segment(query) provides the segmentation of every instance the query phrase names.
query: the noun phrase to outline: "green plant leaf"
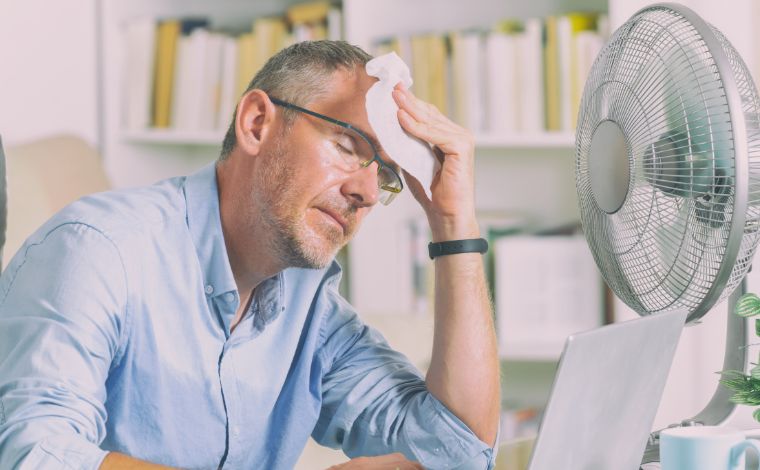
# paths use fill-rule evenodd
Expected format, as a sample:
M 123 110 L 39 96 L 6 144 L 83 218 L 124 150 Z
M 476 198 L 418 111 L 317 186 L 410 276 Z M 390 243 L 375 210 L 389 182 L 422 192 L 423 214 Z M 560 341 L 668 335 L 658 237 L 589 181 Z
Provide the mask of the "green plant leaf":
M 754 411 L 752 416 L 756 421 L 760 422 L 760 408 Z
M 735 310 L 735 314 L 736 314 L 742 317 L 751 317 L 760 315 L 760 297 L 753 293 L 749 293 L 742 296 L 737 302 Z

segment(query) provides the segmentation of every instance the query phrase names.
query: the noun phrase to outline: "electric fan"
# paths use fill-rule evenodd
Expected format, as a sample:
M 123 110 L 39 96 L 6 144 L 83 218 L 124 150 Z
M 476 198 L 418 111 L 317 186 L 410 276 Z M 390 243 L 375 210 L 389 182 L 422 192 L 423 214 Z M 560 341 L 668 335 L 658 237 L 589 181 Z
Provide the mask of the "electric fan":
M 746 65 L 724 35 L 687 8 L 676 4 L 657 4 L 640 10 L 615 32 L 596 59 L 587 79 L 580 106 L 576 139 L 576 181 L 582 225 L 591 250 L 604 279 L 619 298 L 642 316 L 675 309 L 688 310 L 687 324 L 695 322 L 736 289 L 728 304 L 731 312 L 743 288 L 738 288 L 749 268 L 760 234 L 760 100 Z M 724 368 L 738 370 L 746 369 L 746 321 L 730 314 Z M 723 423 L 733 411 L 731 392 L 720 385 L 707 407 L 690 421 L 714 425 Z M 655 433 L 645 455 L 645 462 L 658 458 Z

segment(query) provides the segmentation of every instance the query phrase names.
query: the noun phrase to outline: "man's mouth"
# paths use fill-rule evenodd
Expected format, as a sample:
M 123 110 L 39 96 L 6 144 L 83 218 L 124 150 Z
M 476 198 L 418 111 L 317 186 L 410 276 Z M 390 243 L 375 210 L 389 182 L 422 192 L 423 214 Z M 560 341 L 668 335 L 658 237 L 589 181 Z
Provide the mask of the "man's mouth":
M 347 232 L 348 223 L 346 219 L 336 211 L 332 210 L 328 208 L 317 208 L 322 212 L 331 218 L 342 230 L 344 234 Z

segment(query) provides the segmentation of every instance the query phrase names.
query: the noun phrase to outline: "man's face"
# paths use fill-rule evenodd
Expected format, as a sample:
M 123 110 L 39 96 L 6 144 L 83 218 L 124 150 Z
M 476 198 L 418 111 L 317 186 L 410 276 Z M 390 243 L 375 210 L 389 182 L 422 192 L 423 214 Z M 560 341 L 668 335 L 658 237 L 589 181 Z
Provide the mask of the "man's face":
M 376 163 L 358 171 L 346 172 L 336 160 L 334 127 L 308 115 L 298 114 L 289 129 L 278 135 L 269 155 L 258 173 L 252 192 L 261 220 L 250 221 L 256 225 L 265 224 L 270 234 L 270 247 L 287 266 L 310 268 L 323 268 L 333 259 L 337 251 L 351 239 L 358 229 L 360 223 L 378 199 Z M 365 109 L 365 93 L 375 81 L 360 70 L 353 74 L 343 71 L 336 72 L 329 92 L 324 97 L 308 106 L 311 110 L 354 124 L 374 137 L 369 125 Z

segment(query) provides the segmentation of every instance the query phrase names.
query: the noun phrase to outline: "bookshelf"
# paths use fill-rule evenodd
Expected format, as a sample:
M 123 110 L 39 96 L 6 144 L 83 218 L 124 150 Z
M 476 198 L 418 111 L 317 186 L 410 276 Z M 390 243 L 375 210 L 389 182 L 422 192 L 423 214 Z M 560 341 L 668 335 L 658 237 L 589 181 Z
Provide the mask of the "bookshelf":
M 214 131 L 189 131 L 150 129 L 149 130 L 129 131 L 125 131 L 121 134 L 123 141 L 129 144 L 142 145 L 169 145 L 180 146 L 209 147 L 213 148 L 220 147 L 225 133 Z
M 123 187 L 150 184 L 160 179 L 190 173 L 217 158 L 221 139 L 214 143 L 215 133 L 179 132 L 159 130 L 125 131 L 123 124 L 125 117 L 125 89 L 131 77 L 125 67 L 127 46 L 125 32 L 127 25 L 141 19 L 208 18 L 208 27 L 233 32 L 250 31 L 252 21 L 257 18 L 282 15 L 287 8 L 303 2 L 298 0 L 264 0 L 253 2 L 245 0 L 222 0 L 218 1 L 194 0 L 139 0 L 132 2 L 119 2 L 115 0 L 101 0 L 96 3 L 97 13 L 97 28 L 100 45 L 98 52 L 100 86 L 98 138 L 106 167 L 115 187 Z
M 190 173 L 217 157 L 224 131 L 193 132 L 161 129 L 127 130 L 123 128 L 123 92 L 128 71 L 124 70 L 125 54 L 124 25 L 139 18 L 207 17 L 211 26 L 243 31 L 257 17 L 282 13 L 300 0 L 267 0 L 252 2 L 245 0 L 139 0 L 132 2 L 102 0 L 98 3 L 99 13 L 101 97 L 99 137 L 106 167 L 116 187 L 150 184 L 159 179 Z M 484 133 L 476 133 L 476 198 L 479 211 L 512 214 L 531 213 L 538 219 L 559 224 L 577 220 L 574 178 L 574 136 L 572 132 L 539 132 L 527 134 Z M 390 207 L 378 207 L 367 219 L 349 249 L 351 300 L 359 312 L 377 320 L 376 324 L 388 335 L 419 322 L 419 314 L 411 313 L 413 280 L 409 264 L 409 222 L 424 218 L 424 213 L 406 190 Z M 524 19 L 574 11 L 609 11 L 616 0 L 575 0 L 539 0 L 534 2 L 485 0 L 462 2 L 455 0 L 343 0 L 343 29 L 346 40 L 370 50 L 376 41 L 393 35 L 460 30 L 485 27 L 502 18 Z M 553 376 L 553 365 L 561 353 L 563 341 L 554 340 L 546 343 L 515 343 L 502 352 L 507 367 L 518 370 L 510 377 L 519 385 L 505 390 L 505 400 L 511 403 L 533 403 L 547 392 Z M 538 367 L 514 366 L 540 362 Z M 342 457 L 325 463 L 343 461 Z
M 544 132 L 544 133 L 504 135 L 489 133 L 475 134 L 475 143 L 477 148 L 485 150 L 490 149 L 496 150 L 505 149 L 572 149 L 576 143 L 574 134 L 567 132 Z M 124 142 L 135 144 L 147 144 L 218 147 L 224 136 L 223 132 L 213 131 L 205 131 L 201 132 L 153 129 L 148 130 L 124 131 L 120 134 Z

